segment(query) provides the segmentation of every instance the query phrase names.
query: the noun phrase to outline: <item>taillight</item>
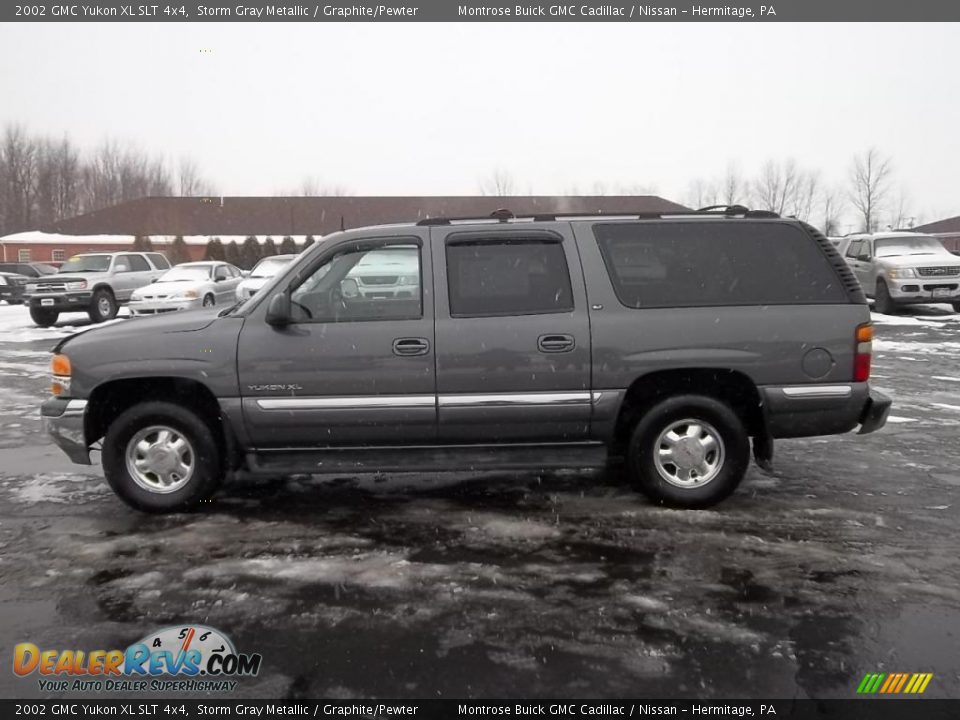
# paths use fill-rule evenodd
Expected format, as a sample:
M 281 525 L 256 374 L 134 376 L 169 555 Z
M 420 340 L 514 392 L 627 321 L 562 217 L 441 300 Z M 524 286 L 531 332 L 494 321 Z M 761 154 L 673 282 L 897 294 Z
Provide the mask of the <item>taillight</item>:
M 857 327 L 855 336 L 856 346 L 854 362 L 854 382 L 865 382 L 869 380 L 871 367 L 873 332 L 873 327 L 871 323 L 864 323 Z

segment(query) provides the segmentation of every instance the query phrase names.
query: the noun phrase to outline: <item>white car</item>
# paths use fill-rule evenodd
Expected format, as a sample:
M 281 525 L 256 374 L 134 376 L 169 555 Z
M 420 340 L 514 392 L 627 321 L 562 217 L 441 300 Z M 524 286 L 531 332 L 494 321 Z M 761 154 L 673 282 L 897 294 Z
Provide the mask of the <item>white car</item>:
M 238 268 L 227 263 L 215 261 L 180 263 L 169 270 L 153 283 L 139 288 L 132 293 L 129 307 L 133 315 L 148 315 L 202 307 L 210 307 L 218 304 L 231 305 L 237 288 L 244 277 Z
M 264 258 L 257 263 L 246 278 L 236 286 L 235 301 L 244 301 L 251 297 L 271 279 L 298 256 L 292 254 L 284 254 Z

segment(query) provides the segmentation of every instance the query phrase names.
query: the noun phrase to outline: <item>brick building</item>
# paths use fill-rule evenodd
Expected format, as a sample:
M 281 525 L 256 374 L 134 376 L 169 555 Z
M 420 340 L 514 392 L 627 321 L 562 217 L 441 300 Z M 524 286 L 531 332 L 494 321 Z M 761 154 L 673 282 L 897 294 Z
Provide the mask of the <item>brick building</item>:
M 930 234 L 940 238 L 946 248 L 952 252 L 960 254 L 960 216 L 958 216 L 912 228 L 913 231 Z
M 391 197 L 357 196 L 353 197 L 218 197 L 208 198 L 147 197 L 60 221 L 39 229 L 0 237 L 0 252 L 4 261 L 59 261 L 81 252 L 127 250 L 138 236 L 149 237 L 154 248 L 162 251 L 178 236 L 183 236 L 193 259 L 202 259 L 209 238 L 219 237 L 224 244 L 232 240 L 242 243 L 250 235 L 262 242 L 269 236 L 278 244 L 289 235 L 299 244 L 308 236 L 320 237 L 344 228 L 400 222 L 414 222 L 425 218 L 441 216 L 485 216 L 500 208 L 508 208 L 516 214 L 563 212 L 571 213 L 666 212 L 682 211 L 689 208 L 656 196 L 461 196 Z

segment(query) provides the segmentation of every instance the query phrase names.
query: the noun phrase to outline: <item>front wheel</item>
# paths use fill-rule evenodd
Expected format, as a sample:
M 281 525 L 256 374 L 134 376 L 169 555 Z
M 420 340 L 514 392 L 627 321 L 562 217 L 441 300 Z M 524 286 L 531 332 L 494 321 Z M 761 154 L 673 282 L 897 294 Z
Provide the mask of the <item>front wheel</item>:
M 136 405 L 122 413 L 110 426 L 103 443 L 102 463 L 108 484 L 124 502 L 135 509 L 147 512 L 166 512 L 183 510 L 211 497 L 223 479 L 219 448 L 210 426 L 190 410 L 175 404 L 158 401 L 151 401 Z
M 202 303 L 202 307 L 211 307 L 215 305 L 215 299 L 213 295 L 207 294 L 209 295 L 204 296 Z
M 748 467 L 750 454 L 749 436 L 740 418 L 728 405 L 707 396 L 684 395 L 667 399 L 650 408 L 636 425 L 631 438 L 628 456 L 628 470 L 640 490 L 654 501 L 678 507 L 697 508 L 712 506 L 729 496 L 740 483 Z
M 55 310 L 50 310 L 39 307 L 33 307 L 31 306 L 29 310 L 30 316 L 34 323 L 41 327 L 51 327 L 56 323 L 59 317 L 59 312 Z
M 881 279 L 877 281 L 874 307 L 875 311 L 881 314 L 893 314 L 895 308 L 895 304 L 892 299 L 889 293 L 889 289 L 885 281 Z
M 100 288 L 94 292 L 91 300 L 91 304 L 88 312 L 91 322 L 98 323 L 106 321 L 114 318 L 118 311 L 118 305 L 114 296 L 110 290 L 104 288 Z
M 960 313 L 960 302 L 953 302 L 952 305 L 954 312 Z

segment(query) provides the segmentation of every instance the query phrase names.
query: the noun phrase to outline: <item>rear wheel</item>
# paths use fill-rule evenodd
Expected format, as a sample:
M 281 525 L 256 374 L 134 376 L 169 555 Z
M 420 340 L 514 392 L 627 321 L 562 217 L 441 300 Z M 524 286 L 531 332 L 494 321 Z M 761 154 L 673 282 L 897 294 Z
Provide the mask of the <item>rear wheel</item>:
M 890 296 L 888 287 L 884 280 L 881 279 L 877 281 L 875 296 L 875 301 L 874 308 L 876 312 L 883 314 L 893 314 L 895 308 L 895 304 Z
M 104 288 L 100 288 L 93 293 L 90 306 L 88 313 L 91 321 L 95 323 L 103 322 L 114 318 L 118 311 L 118 306 L 115 298 L 112 292 L 108 289 Z
M 640 490 L 656 502 L 678 507 L 699 508 L 714 505 L 729 496 L 740 483 L 748 467 L 750 454 L 749 436 L 742 421 L 729 406 L 713 398 L 694 395 L 683 395 L 667 399 L 655 405 L 644 414 L 633 431 L 628 451 L 628 472 Z
M 189 409 L 168 402 L 152 401 L 136 405 L 122 413 L 110 426 L 103 443 L 102 462 L 106 479 L 118 496 L 131 507 L 145 512 L 166 512 L 186 509 L 210 497 L 222 481 L 222 467 L 218 445 L 211 429 L 205 421 Z
M 29 310 L 31 318 L 35 324 L 41 327 L 51 327 L 56 323 L 59 317 L 59 312 L 55 310 L 50 310 L 38 307 L 31 306 Z
M 954 312 L 960 313 L 960 302 L 953 302 L 952 305 Z

